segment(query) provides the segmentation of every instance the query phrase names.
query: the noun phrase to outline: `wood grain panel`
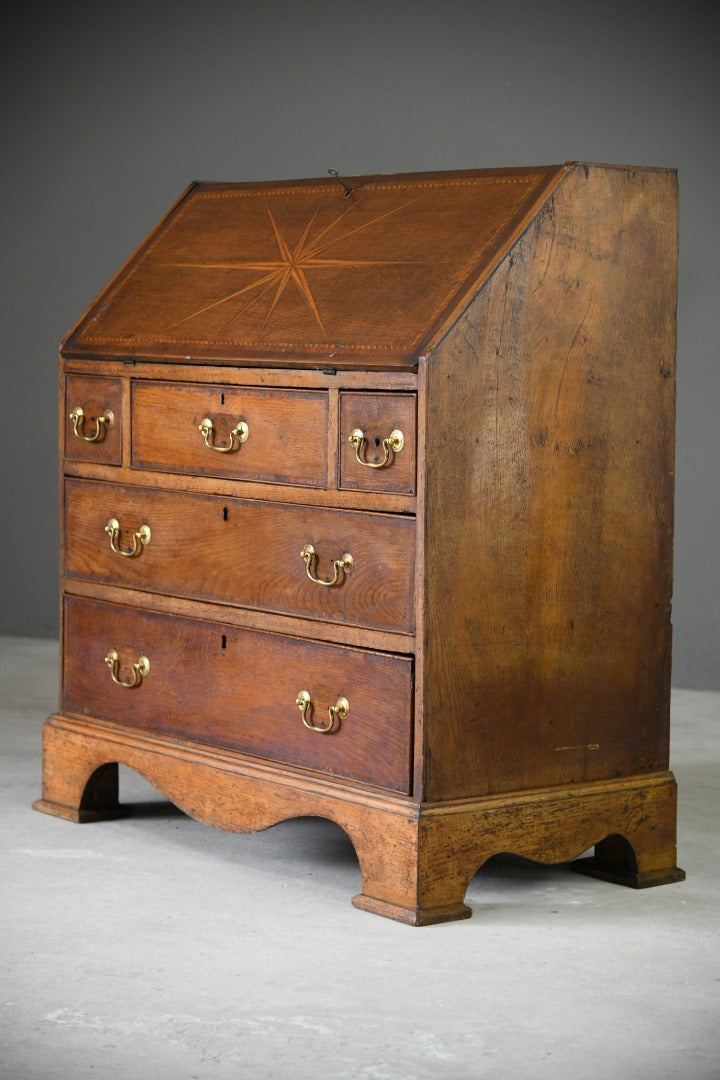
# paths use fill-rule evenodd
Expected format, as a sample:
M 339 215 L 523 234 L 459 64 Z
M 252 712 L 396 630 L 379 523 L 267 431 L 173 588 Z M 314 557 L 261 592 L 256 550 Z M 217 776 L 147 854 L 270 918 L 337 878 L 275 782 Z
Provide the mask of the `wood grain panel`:
M 671 172 L 574 168 L 428 364 L 425 677 L 427 798 L 524 789 L 666 769 L 668 758 L 673 477 L 673 431 L 677 218 L 675 177 Z
M 167 382 L 134 382 L 132 398 L 133 466 L 174 472 L 246 479 L 278 484 L 283 483 L 324 488 L 327 482 L 327 447 L 328 405 L 326 392 L 213 386 Z M 210 418 L 215 429 L 214 442 L 220 447 L 229 445 L 229 434 L 240 420 L 246 422 L 250 431 L 247 440 L 230 453 L 223 453 L 208 449 L 198 428 L 204 418 Z
M 413 632 L 414 519 L 397 515 L 367 514 L 189 494 L 66 479 L 65 498 L 66 572 L 69 576 L 203 600 L 207 600 L 385 630 Z M 351 573 L 340 572 L 337 585 L 325 588 L 309 580 L 300 551 L 310 542 L 319 556 L 310 569 L 314 576 L 329 580 L 333 577 L 332 561 L 349 552 L 354 559 Z M 112 517 L 120 523 L 121 533 L 116 545 L 123 551 L 133 550 L 133 533 L 147 524 L 152 538 L 135 558 L 123 557 L 112 550 L 104 527 Z
M 416 481 L 416 398 L 414 394 L 389 394 L 345 391 L 341 395 L 340 418 L 340 487 L 346 489 L 414 494 Z M 397 453 L 391 450 L 386 467 L 372 468 L 359 462 L 377 465 L 385 460 L 384 440 L 396 429 L 403 433 L 404 447 Z M 363 431 L 366 440 L 359 450 L 360 462 L 349 437 L 356 428 Z
M 367 370 L 342 370 L 328 366 L 324 368 L 280 367 L 251 367 L 239 364 L 218 366 L 209 363 L 201 365 L 185 362 L 168 362 L 144 360 L 129 367 L 127 361 L 107 359 L 102 362 L 102 372 L 107 375 L 126 377 L 129 369 L 134 379 L 231 385 L 306 388 L 312 389 L 334 387 L 386 390 L 413 391 L 417 386 L 417 374 L 412 370 L 390 371 L 373 370 L 369 380 Z M 97 360 L 61 356 L 62 369 L 69 374 L 96 374 L 98 370 Z
M 312 642 L 223 625 L 65 597 L 65 675 L 63 704 L 64 710 L 218 745 L 399 791 L 408 791 L 411 734 L 412 663 L 411 659 Z M 295 698 L 303 688 L 312 695 L 312 722 L 319 725 L 328 721 L 328 707 L 343 695 L 350 703 L 349 715 L 325 736 L 305 728 Z M 130 682 L 132 665 L 142 654 L 150 660 L 150 670 L 140 686 L 130 690 L 114 684 L 104 658 L 111 646 L 120 654 L 120 677 Z
M 301 487 L 288 484 L 266 484 L 259 490 L 257 481 L 170 473 L 119 466 L 109 466 L 85 462 L 73 462 L 65 460 L 64 475 L 158 489 L 217 494 L 250 499 L 261 496 L 263 500 L 304 505 L 326 506 L 332 508 L 415 514 L 417 503 L 415 496 L 384 492 L 378 493 Z
M 195 185 L 94 304 L 63 345 L 64 355 L 123 356 L 254 364 L 290 359 L 293 366 L 411 367 L 424 342 L 451 316 L 563 167 L 544 167 L 353 178 L 349 196 L 337 181 L 327 177 L 307 182 Z
M 509 851 L 540 862 L 564 862 L 595 844 L 595 860 L 570 864 L 573 869 L 638 888 L 683 880 L 685 873 L 675 865 L 676 789 L 670 774 L 578 785 L 571 790 L 554 788 L 531 793 L 417 807 L 399 795 L 264 762 L 226 750 L 210 751 L 200 744 L 92 718 L 83 720 L 53 715 L 43 727 L 43 796 L 33 808 L 71 821 L 88 822 L 117 817 L 126 809 L 118 804 L 118 762 L 138 772 L 183 811 L 206 824 L 238 832 L 256 831 L 295 816 L 320 815 L 334 821 L 346 831 L 357 851 L 364 891 L 352 900 L 357 907 L 413 925 L 424 925 L 468 917 L 472 910 L 463 903 L 467 886 L 477 869 L 496 852 Z
M 122 381 L 118 378 L 73 375 L 66 378 L 64 426 L 64 456 L 69 459 L 118 466 L 122 460 L 123 413 L 122 402 Z M 84 415 L 82 424 L 77 427 L 81 434 L 92 435 L 97 432 L 98 417 L 103 416 L 109 411 L 113 413 L 112 423 L 106 426 L 100 439 L 92 443 L 76 435 L 69 415 L 76 406 L 82 407 Z

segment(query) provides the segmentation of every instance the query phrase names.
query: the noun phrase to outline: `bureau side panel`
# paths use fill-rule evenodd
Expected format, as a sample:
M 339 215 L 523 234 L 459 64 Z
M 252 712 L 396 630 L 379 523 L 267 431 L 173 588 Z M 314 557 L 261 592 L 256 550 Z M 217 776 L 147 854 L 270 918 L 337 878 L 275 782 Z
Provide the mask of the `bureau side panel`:
M 670 684 L 677 207 L 676 180 L 673 172 L 577 166 L 568 175 L 428 362 L 424 705 L 425 713 L 425 797 L 433 800 L 642 773 L 667 768 Z

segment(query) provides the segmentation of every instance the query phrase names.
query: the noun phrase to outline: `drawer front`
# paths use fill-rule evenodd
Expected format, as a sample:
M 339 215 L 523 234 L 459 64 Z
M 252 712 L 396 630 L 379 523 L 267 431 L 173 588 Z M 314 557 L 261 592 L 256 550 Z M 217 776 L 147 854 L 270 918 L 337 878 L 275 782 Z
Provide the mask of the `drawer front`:
M 414 519 L 396 515 L 354 512 L 127 487 L 82 480 L 65 481 L 65 572 L 70 576 L 194 598 L 384 630 L 411 633 L 413 628 Z M 348 554 L 353 558 L 349 569 L 337 565 Z M 328 587 L 310 579 L 308 572 L 321 581 L 337 581 Z M 316 557 L 300 556 L 309 544 Z M 108 527 L 113 518 L 118 527 L 112 536 Z
M 414 494 L 416 489 L 416 398 L 414 394 L 350 392 L 342 392 L 340 406 L 340 488 L 349 489 Z
M 327 483 L 328 403 L 325 391 L 244 388 L 157 382 L 134 382 L 132 389 L 132 464 L 137 467 L 174 472 L 324 488 Z M 210 421 L 211 429 L 199 430 L 204 421 Z
M 298 640 L 289 637 L 67 597 L 65 601 L 63 705 L 65 710 L 220 746 L 401 792 L 409 791 L 411 736 L 412 667 L 411 659 L 357 649 Z M 307 729 L 297 699 L 304 690 L 310 696 L 304 718 L 319 728 L 332 724 L 329 734 Z M 349 707 L 345 717 L 328 713 L 343 698 Z M 117 654 L 113 671 L 106 658 L 112 649 Z M 132 688 L 114 683 L 113 676 L 125 683 L 137 683 Z
M 66 459 L 88 461 L 105 464 L 120 465 L 122 452 L 122 392 L 120 379 L 91 376 L 68 376 L 66 381 L 64 437 L 64 451 Z

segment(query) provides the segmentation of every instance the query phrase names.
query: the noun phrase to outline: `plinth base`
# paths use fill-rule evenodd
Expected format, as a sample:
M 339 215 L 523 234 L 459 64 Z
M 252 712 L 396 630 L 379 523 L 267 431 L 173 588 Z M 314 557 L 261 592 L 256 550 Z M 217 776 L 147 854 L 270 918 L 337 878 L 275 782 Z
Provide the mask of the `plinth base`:
M 355 848 L 363 879 L 363 891 L 352 900 L 358 908 L 412 925 L 425 925 L 468 918 L 472 911 L 463 901 L 470 879 L 489 858 L 504 851 L 544 863 L 566 863 L 594 845 L 595 857 L 572 864 L 574 870 L 637 888 L 682 880 L 684 873 L 675 866 L 676 786 L 671 772 L 442 803 L 417 803 L 408 798 L 261 761 L 242 754 L 101 721 L 53 715 L 43 729 L 43 795 L 33 808 L 75 822 L 102 821 L 125 814 L 118 800 L 118 762 L 135 770 L 186 814 L 206 824 L 237 832 L 255 832 L 292 817 L 322 816 L 344 828 Z

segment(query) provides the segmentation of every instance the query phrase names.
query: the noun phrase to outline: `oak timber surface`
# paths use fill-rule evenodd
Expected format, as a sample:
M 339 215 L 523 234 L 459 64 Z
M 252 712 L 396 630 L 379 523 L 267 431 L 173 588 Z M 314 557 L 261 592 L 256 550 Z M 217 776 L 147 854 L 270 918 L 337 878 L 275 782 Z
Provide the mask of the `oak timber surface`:
M 328 394 L 322 391 L 246 388 L 138 381 L 132 384 L 132 462 L 134 466 L 168 471 L 324 487 L 327 482 L 327 460 Z M 230 434 L 239 422 L 247 424 L 247 439 L 226 453 L 207 445 L 199 429 L 206 418 L 214 425 L 210 444 L 220 448 L 233 446 Z
M 426 569 L 427 608 L 425 682 L 427 794 L 431 798 L 506 791 L 667 769 L 669 708 L 676 259 L 677 226 L 674 174 L 588 167 L 569 173 L 498 271 L 428 362 Z
M 45 726 L 42 810 L 76 821 L 117 813 L 117 762 L 131 766 L 199 819 L 230 829 L 261 828 L 295 814 L 327 814 L 349 831 L 363 870 L 359 907 L 416 924 L 467 917 L 464 889 L 481 861 L 502 850 L 546 861 L 568 859 L 595 845 L 591 873 L 635 888 L 677 881 L 674 778 L 667 772 L 671 585 L 674 334 L 677 244 L 676 188 L 671 170 L 570 166 L 358 179 L 348 195 L 335 180 L 192 187 L 76 326 L 62 349 L 63 377 L 87 405 L 89 428 L 74 433 L 65 402 L 63 710 Z M 120 420 L 94 442 L 86 438 L 112 396 Z
M 67 378 L 63 422 L 61 429 L 64 433 L 64 453 L 67 458 L 79 461 L 101 463 L 115 466 L 121 464 L 123 428 L 122 385 L 120 378 L 74 375 Z M 74 426 L 72 416 L 79 407 L 82 411 L 82 420 Z
M 65 490 L 66 572 L 69 576 L 154 591 L 401 632 L 412 632 L 415 521 L 407 516 L 360 513 L 190 494 L 66 479 Z M 310 580 L 300 552 L 310 542 L 317 555 L 309 570 L 321 580 L 333 580 L 333 562 L 348 552 L 353 558 L 351 570 L 337 573 L 338 582 L 328 588 Z M 135 557 L 122 556 L 112 549 L 105 528 L 113 517 L 121 527 L 116 545 L 122 552 L 139 551 Z M 144 547 L 132 538 L 144 525 L 150 529 L 150 538 Z
M 343 390 L 340 395 L 340 468 L 339 485 L 344 489 L 392 492 L 414 494 L 416 489 L 416 398 L 415 394 L 359 393 Z M 401 431 L 404 446 L 396 453 L 385 442 L 395 431 Z M 356 429 L 361 429 L 365 438 L 363 445 L 357 451 L 349 439 Z M 389 456 L 389 467 L 378 467 Z M 372 468 L 360 462 L 369 462 L 377 466 Z
M 335 179 L 275 184 L 195 185 L 91 309 L 63 346 L 66 355 L 130 355 L 257 362 L 259 357 L 326 358 L 341 367 L 353 360 L 369 367 L 408 366 L 424 341 L 473 285 L 479 273 L 559 168 L 541 168 L 369 177 L 359 178 L 349 198 Z
M 409 783 L 412 661 L 407 658 L 307 641 L 210 622 L 177 617 L 66 596 L 65 601 L 65 649 L 64 708 L 70 712 L 188 738 L 370 783 L 376 786 L 405 792 Z M 342 696 L 350 702 L 347 718 L 337 721 L 329 735 L 305 728 L 296 699 L 302 689 L 309 692 L 312 702 L 307 718 L 318 727 L 329 723 L 328 709 Z M 111 648 L 118 652 L 120 680 L 132 682 L 132 665 L 143 655 L 149 660 L 149 672 L 133 690 L 114 684 L 104 658 Z

